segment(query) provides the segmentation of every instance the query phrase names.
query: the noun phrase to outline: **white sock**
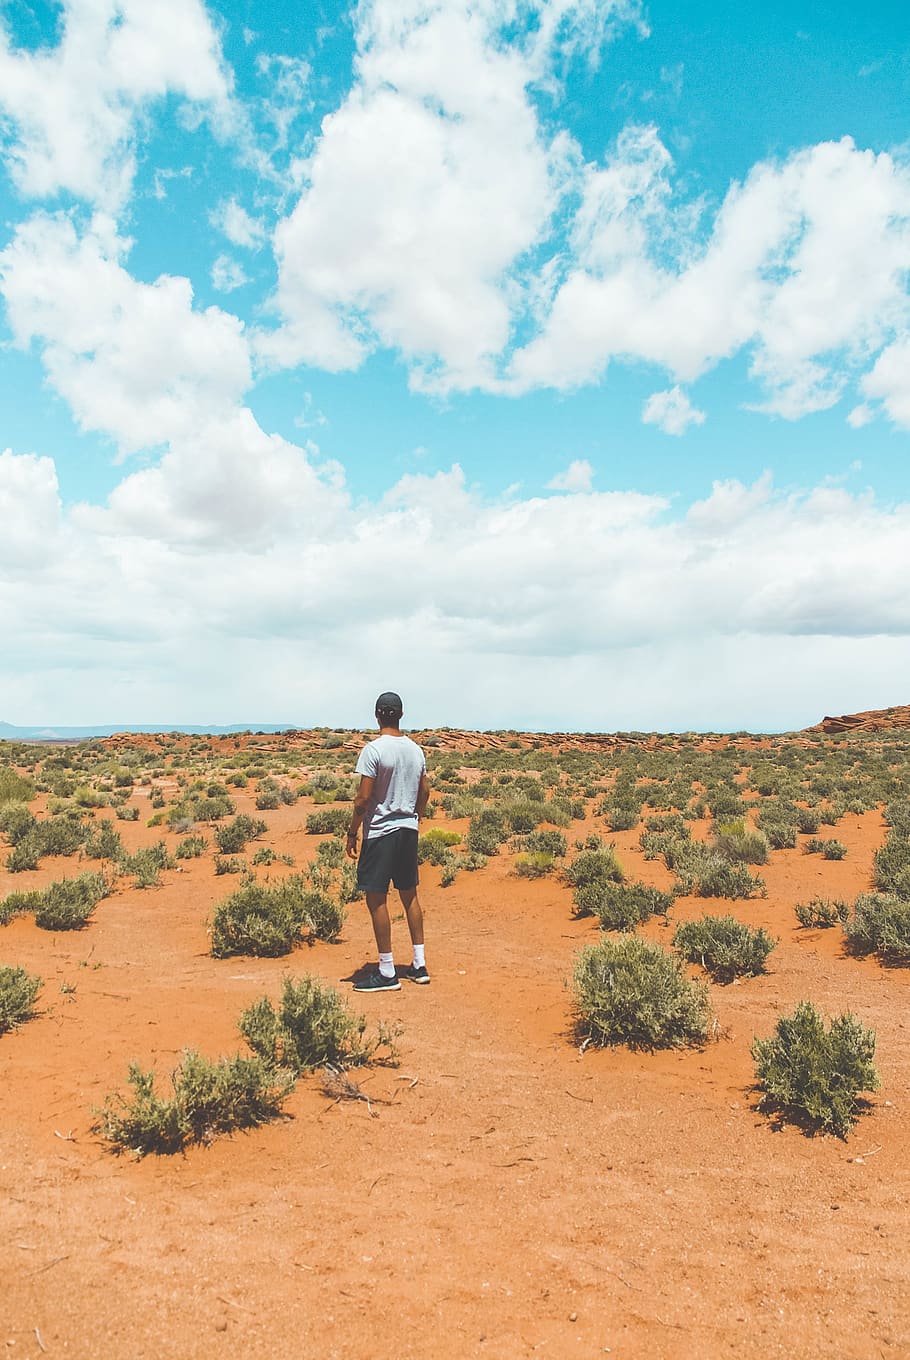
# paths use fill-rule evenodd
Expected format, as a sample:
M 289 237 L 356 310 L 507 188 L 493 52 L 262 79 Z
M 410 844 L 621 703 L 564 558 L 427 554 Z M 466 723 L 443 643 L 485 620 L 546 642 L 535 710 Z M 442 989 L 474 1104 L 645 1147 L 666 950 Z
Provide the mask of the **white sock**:
M 415 968 L 425 967 L 425 947 L 423 944 L 419 945 L 413 945 L 413 964 Z
M 381 975 L 386 978 L 391 978 L 395 976 L 395 969 L 393 959 L 393 953 L 387 953 L 379 952 L 379 970 Z

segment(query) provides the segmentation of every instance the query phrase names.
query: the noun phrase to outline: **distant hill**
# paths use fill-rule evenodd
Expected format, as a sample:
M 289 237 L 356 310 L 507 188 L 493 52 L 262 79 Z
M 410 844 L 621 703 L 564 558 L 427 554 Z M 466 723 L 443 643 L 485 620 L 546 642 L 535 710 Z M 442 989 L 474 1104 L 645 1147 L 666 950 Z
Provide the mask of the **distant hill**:
M 910 728 L 910 705 L 903 705 L 880 710 L 869 711 L 835 717 L 826 716 L 817 724 L 805 731 L 832 734 L 843 732 L 858 731 L 871 732 Z
M 148 734 L 176 732 L 185 735 L 224 735 L 246 731 L 255 732 L 276 733 L 292 729 L 294 724 L 235 724 L 227 726 L 211 725 L 124 724 L 84 726 L 22 727 L 0 721 L 0 740 L 21 742 L 40 741 L 78 741 L 101 737 L 107 737 L 126 732 Z

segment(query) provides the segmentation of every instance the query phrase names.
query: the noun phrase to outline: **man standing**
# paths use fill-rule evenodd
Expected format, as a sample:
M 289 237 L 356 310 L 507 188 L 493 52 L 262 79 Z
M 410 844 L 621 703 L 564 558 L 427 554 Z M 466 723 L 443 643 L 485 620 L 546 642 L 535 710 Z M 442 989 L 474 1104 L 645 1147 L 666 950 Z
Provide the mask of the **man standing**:
M 413 962 L 404 975 L 417 984 L 428 984 L 430 980 L 425 961 L 422 909 L 417 896 L 418 872 L 417 848 L 419 819 L 426 809 L 429 793 L 424 751 L 400 731 L 403 703 L 395 692 L 383 692 L 376 701 L 375 713 L 381 734 L 365 746 L 355 768 L 361 777 L 346 845 L 348 857 L 357 858 L 358 832 L 363 825 L 363 843 L 358 862 L 357 888 L 364 890 L 379 954 L 379 967 L 354 986 L 356 991 L 383 991 L 400 989 L 393 958 L 387 898 L 390 880 L 398 891 L 407 918 L 413 949 Z

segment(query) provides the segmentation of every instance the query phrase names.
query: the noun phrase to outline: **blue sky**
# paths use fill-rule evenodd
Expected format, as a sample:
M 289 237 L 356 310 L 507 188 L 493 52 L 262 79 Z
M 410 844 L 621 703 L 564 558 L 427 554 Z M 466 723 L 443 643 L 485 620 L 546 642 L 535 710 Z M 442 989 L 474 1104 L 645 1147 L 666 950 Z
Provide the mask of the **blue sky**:
M 0 595 L 13 643 L 0 663 L 8 722 L 361 722 L 376 687 L 410 691 L 413 723 L 564 728 L 789 728 L 831 712 L 901 701 L 910 632 L 907 465 L 910 424 L 910 15 L 904 5 L 774 4 L 752 7 L 625 0 L 368 0 L 356 7 L 189 0 L 0 1 L 0 506 L 10 530 L 0 553 Z

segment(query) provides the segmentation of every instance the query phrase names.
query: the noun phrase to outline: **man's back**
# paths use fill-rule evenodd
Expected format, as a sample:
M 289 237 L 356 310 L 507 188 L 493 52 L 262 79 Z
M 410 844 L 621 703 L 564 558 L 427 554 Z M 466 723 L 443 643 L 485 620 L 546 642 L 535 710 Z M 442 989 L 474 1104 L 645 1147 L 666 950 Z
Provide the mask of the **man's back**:
M 363 822 L 364 839 L 373 839 L 399 829 L 419 829 L 417 807 L 421 778 L 427 769 L 422 748 L 408 737 L 383 734 L 365 745 L 357 763 L 356 772 L 373 779 L 373 790 L 369 807 Z

